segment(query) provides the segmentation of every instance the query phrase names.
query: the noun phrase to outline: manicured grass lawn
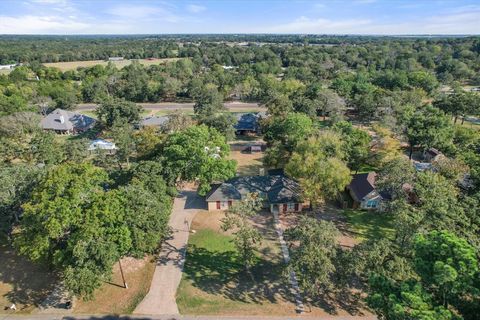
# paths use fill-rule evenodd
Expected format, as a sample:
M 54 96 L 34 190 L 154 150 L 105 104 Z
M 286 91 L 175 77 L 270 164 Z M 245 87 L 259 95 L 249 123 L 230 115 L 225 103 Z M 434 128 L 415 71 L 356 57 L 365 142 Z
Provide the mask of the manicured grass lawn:
M 289 301 L 288 285 L 284 281 L 282 274 L 283 266 L 275 241 L 268 239 L 262 241 L 262 246 L 258 254 L 258 262 L 251 270 L 251 275 L 244 271 L 243 265 L 232 242 L 232 236 L 220 232 L 222 231 L 205 228 L 199 230 L 190 237 L 182 281 L 177 292 L 177 303 L 181 314 L 212 314 L 259 315 L 295 315 L 295 305 Z
M 393 235 L 394 230 L 393 225 L 393 216 L 384 213 L 372 211 L 356 210 L 346 209 L 348 210 L 344 210 L 344 214 L 347 220 L 348 228 L 355 234 L 357 238 L 362 240 L 374 238 L 389 237 Z

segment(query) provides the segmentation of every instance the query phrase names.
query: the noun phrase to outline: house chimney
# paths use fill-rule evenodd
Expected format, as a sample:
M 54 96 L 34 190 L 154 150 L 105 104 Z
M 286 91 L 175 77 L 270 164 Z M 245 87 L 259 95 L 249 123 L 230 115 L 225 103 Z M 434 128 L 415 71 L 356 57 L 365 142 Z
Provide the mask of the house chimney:
M 60 118 L 60 123 L 63 123 L 61 124 L 65 123 L 65 120 L 63 115 L 61 115 Z

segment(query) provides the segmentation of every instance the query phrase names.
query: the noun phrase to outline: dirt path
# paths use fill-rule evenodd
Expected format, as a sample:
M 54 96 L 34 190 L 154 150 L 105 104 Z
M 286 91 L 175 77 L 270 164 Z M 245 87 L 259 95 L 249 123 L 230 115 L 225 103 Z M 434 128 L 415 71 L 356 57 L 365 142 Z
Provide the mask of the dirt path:
M 179 313 L 176 301 L 176 291 L 182 276 L 182 272 L 185 260 L 185 255 L 191 221 L 197 212 L 204 207 L 204 202 L 201 198 L 197 196 L 195 191 L 182 191 L 175 199 L 170 218 L 169 225 L 172 230 L 172 236 L 162 246 L 150 288 L 149 292 L 140 304 L 136 308 L 133 313 L 147 315 L 175 315 Z

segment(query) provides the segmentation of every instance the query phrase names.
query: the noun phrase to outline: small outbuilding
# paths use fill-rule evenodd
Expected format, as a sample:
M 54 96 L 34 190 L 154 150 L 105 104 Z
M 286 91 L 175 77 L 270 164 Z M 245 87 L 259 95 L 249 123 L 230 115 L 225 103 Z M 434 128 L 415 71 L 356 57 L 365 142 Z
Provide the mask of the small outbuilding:
M 110 154 L 114 154 L 116 152 L 117 148 L 115 144 L 116 143 L 111 142 L 101 139 L 96 139 L 91 142 L 88 148 L 89 151 L 91 152 L 99 150 L 101 150 L 105 152 Z

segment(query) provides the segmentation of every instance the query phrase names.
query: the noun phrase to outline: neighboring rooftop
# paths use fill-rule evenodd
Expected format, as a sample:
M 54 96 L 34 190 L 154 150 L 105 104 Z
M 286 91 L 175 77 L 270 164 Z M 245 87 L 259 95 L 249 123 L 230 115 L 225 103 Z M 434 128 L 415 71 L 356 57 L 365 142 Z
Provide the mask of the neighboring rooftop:
M 166 124 L 168 122 L 169 118 L 168 116 L 150 116 L 143 119 L 142 118 L 141 125 L 142 127 L 147 126 L 162 126 Z
M 115 143 L 111 142 L 101 139 L 96 139 L 91 142 L 88 148 L 90 151 L 99 149 L 104 150 L 116 150 L 117 148 L 115 145 Z
M 64 131 L 72 132 L 73 131 L 84 131 L 92 127 L 96 120 L 83 114 L 80 114 L 73 112 L 60 109 L 57 109 L 52 112 L 42 119 L 40 124 L 42 128 L 47 130 Z
M 258 121 L 260 116 L 256 113 L 247 113 L 243 114 L 239 114 L 237 117 L 237 122 L 234 126 L 236 130 L 241 131 L 257 131 L 259 127 Z
M 261 197 L 265 197 L 271 203 L 301 202 L 301 194 L 300 187 L 297 182 L 283 175 L 269 175 L 267 176 L 256 176 L 236 177 L 228 180 L 221 184 L 214 185 L 211 191 L 206 197 L 206 201 L 215 201 L 240 200 L 249 193 L 259 193 Z
M 370 193 L 375 190 L 375 181 L 377 174 L 374 172 L 370 172 L 368 173 L 363 173 L 354 175 L 350 184 L 349 187 L 355 200 L 360 202 L 366 196 Z

